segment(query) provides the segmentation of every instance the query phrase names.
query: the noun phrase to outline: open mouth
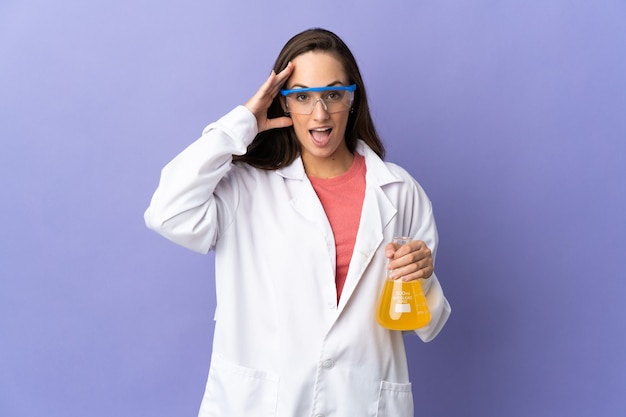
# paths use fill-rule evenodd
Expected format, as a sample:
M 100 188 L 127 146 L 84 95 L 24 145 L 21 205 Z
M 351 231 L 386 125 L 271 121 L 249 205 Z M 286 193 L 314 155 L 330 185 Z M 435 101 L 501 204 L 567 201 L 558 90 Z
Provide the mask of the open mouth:
M 318 128 L 309 130 L 314 143 L 318 146 L 325 146 L 330 140 L 331 133 L 333 128 L 327 127 L 324 128 Z

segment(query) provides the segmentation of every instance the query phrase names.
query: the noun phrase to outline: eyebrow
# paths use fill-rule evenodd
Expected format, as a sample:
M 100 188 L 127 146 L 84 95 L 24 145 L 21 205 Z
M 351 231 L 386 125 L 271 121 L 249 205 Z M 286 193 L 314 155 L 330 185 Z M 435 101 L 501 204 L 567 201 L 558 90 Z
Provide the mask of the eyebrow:
M 348 85 L 340 81 L 335 81 L 325 86 L 327 87 L 338 86 L 343 86 Z M 311 88 L 307 86 L 302 84 L 295 84 L 287 89 L 290 89 L 288 90 L 299 88 Z

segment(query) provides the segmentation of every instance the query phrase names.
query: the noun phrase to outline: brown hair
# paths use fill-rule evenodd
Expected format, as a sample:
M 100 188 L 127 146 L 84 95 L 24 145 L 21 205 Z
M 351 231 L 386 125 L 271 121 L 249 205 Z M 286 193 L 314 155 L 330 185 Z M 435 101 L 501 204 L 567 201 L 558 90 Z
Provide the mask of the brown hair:
M 385 149 L 376 131 L 369 109 L 365 87 L 355 58 L 345 43 L 336 34 L 324 29 L 316 28 L 307 30 L 296 35 L 287 42 L 277 58 L 273 69 L 277 73 L 284 69 L 291 60 L 304 53 L 311 51 L 321 51 L 331 53 L 339 59 L 342 64 L 350 82 L 357 85 L 354 98 L 353 107 L 348 119 L 345 138 L 349 151 L 354 153 L 358 139 L 362 139 L 379 157 L 384 158 Z M 234 161 L 242 161 L 261 169 L 274 170 L 289 165 L 300 155 L 301 149 L 293 128 L 289 127 L 265 131 L 259 133 L 248 147 L 246 154 L 232 157 Z M 268 110 L 268 118 L 278 117 L 285 115 L 278 95 L 272 103 Z

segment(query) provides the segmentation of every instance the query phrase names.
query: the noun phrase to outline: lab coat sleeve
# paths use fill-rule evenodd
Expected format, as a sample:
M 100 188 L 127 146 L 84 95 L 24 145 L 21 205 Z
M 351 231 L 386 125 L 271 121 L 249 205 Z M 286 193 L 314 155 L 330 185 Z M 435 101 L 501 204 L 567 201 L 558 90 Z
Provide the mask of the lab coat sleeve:
M 215 244 L 219 231 L 225 227 L 229 221 L 228 211 L 237 202 L 221 199 L 214 194 L 218 185 L 232 168 L 232 155 L 243 155 L 258 132 L 256 118 L 245 106 L 239 106 L 229 113 L 205 128 L 201 137 L 178 155 L 162 169 L 159 184 L 144 215 L 146 226 L 181 246 L 202 253 L 207 253 Z M 235 191 L 230 196 L 236 196 Z
M 432 318 L 429 324 L 422 328 L 415 330 L 415 333 L 421 338 L 423 342 L 428 342 L 434 339 L 441 330 L 447 321 L 451 313 L 451 308 L 443 293 L 442 288 L 435 274 L 432 274 L 431 277 L 424 281 L 423 287 L 425 292 L 427 302 Z
M 447 321 L 451 312 L 451 308 L 443 292 L 443 290 L 435 273 L 433 273 L 428 279 L 422 280 L 422 286 L 431 315 L 431 320 L 429 324 L 422 328 L 415 330 L 415 332 L 424 342 L 428 342 L 434 339 L 439 333 Z M 415 181 L 415 198 L 414 202 L 411 228 L 416 229 L 413 236 L 417 239 L 423 240 L 432 252 L 433 260 L 435 260 L 438 246 L 438 234 L 432 209 L 432 204 L 425 192 L 419 184 Z

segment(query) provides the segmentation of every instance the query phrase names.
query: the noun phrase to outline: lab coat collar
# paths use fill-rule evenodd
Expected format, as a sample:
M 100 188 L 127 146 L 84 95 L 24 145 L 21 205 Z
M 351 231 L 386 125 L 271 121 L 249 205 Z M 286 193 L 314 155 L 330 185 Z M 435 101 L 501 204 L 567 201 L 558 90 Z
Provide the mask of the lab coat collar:
M 391 183 L 401 181 L 401 179 L 390 171 L 383 160 L 362 140 L 358 140 L 356 150 L 356 152 L 364 156 L 366 164 L 368 176 L 367 177 L 368 183 L 373 185 L 375 184 L 381 187 Z
M 301 180 L 305 180 L 307 178 L 302 159 L 298 156 L 290 165 L 277 169 L 275 172 L 279 175 L 287 179 Z

